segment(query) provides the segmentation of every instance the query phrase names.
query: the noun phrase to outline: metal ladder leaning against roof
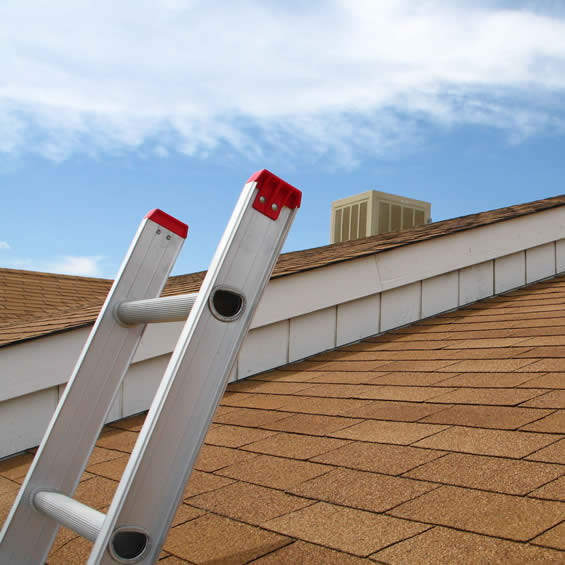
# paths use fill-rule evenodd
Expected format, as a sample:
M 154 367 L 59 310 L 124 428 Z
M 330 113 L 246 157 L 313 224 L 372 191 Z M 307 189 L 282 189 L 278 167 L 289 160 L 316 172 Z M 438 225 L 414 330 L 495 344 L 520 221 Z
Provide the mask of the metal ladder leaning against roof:
M 159 210 L 152 210 L 142 222 L 82 352 L 1 533 L 0 538 L 0 564 L 44 564 L 60 523 L 95 543 L 87 563 L 154 563 L 157 559 L 200 448 L 228 380 L 228 376 L 301 201 L 301 192 L 265 170 L 255 173 L 245 185 L 198 294 L 166 298 L 158 298 L 187 235 L 188 226 Z M 184 318 L 190 312 L 106 516 L 72 498 L 147 322 Z

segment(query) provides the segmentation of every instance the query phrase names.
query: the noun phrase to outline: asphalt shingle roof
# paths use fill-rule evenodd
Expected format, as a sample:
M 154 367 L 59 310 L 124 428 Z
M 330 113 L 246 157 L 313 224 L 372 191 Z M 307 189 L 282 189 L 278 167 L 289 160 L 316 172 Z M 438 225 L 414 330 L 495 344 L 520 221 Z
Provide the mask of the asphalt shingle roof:
M 163 563 L 256 563 L 261 565 L 295 563 L 346 564 L 381 563 L 564 563 L 565 554 L 565 276 L 560 276 L 368 339 L 229 385 L 216 413 L 161 555 Z M 105 427 L 75 496 L 102 511 L 107 508 L 145 417 L 141 414 Z M 29 453 L 0 462 L 0 523 L 4 520 L 32 458 Z M 85 562 L 91 544 L 63 527 L 54 544 L 48 564 Z

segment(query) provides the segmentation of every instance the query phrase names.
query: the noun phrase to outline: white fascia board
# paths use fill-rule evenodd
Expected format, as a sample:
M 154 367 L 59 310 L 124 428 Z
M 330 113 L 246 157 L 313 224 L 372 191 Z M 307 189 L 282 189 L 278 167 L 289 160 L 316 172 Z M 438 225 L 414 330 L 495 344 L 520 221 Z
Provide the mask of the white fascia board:
M 0 349 L 0 402 L 12 398 L 67 383 L 92 327 L 90 326 L 66 331 L 7 346 Z M 180 322 L 149 325 L 131 362 L 136 363 L 172 352 L 184 323 Z
M 382 289 L 387 290 L 511 254 L 557 240 L 565 238 L 565 206 L 513 219 L 464 231 L 391 250 L 374 256 L 377 263 Z
M 252 321 L 251 328 L 259 327 L 283 320 L 292 318 L 379 292 L 380 288 L 374 256 L 365 257 L 275 279 L 268 284 Z
M 554 241 L 565 237 L 565 207 L 553 209 L 404 246 L 380 253 L 272 280 L 267 287 L 250 326 L 254 328 L 291 318 L 440 275 Z
M 4 347 L 0 351 L 0 401 L 59 385 L 67 382 L 91 329 L 88 327 L 75 329 Z

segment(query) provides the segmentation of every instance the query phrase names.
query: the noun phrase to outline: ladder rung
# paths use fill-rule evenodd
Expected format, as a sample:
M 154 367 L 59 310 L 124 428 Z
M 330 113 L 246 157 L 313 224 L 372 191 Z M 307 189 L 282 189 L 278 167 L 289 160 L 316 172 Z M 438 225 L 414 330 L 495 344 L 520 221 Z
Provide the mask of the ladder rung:
M 116 315 L 121 323 L 131 325 L 135 324 L 148 323 L 182 321 L 186 320 L 199 293 L 192 293 L 188 294 L 133 301 L 123 302 L 116 308 Z
M 57 492 L 47 491 L 37 491 L 33 498 L 33 506 L 39 511 L 55 520 L 59 523 L 71 529 L 80 535 L 93 542 L 95 541 L 102 527 L 103 522 L 106 515 L 66 495 Z

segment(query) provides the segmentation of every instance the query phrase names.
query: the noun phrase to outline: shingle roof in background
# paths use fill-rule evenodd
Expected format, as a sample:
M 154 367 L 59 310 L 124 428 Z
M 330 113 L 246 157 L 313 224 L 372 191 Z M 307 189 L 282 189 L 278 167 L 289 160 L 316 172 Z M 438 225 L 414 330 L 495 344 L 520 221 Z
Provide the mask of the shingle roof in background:
M 563 563 L 565 559 L 565 276 L 560 276 L 333 351 L 230 385 L 221 402 L 165 544 L 164 563 L 255 563 L 262 565 L 294 563 L 349 564 L 375 563 Z M 143 415 L 110 424 L 100 437 L 76 495 L 78 499 L 99 509 L 107 508 L 143 422 Z M 4 520 L 31 459 L 28 454 L 0 462 L 0 523 Z M 62 528 L 49 559 L 49 565 L 84 563 L 91 543 Z
M 63 275 L 31 271 L 0 268 L 0 321 L 2 325 L 28 318 L 44 316 L 61 308 L 80 307 L 88 303 L 103 301 L 112 283 L 111 280 L 96 278 Z
M 96 317 L 112 281 L 100 279 L 5 269 L 0 269 L 0 346 L 92 323 Z M 565 205 L 565 195 L 442 221 L 398 233 L 390 233 L 352 241 L 283 254 L 274 269 L 273 278 L 285 276 L 381 252 L 414 243 L 506 220 Z M 170 277 L 163 294 L 168 295 L 197 292 L 206 272 Z

